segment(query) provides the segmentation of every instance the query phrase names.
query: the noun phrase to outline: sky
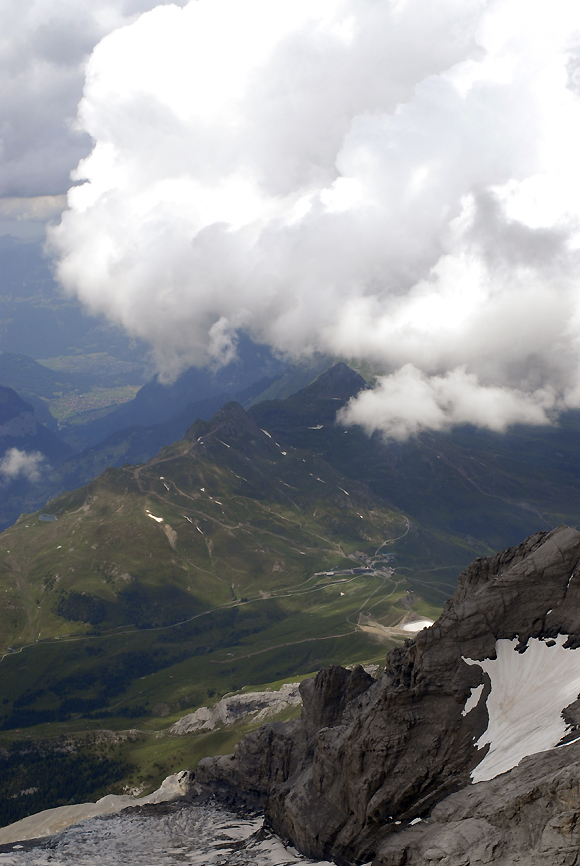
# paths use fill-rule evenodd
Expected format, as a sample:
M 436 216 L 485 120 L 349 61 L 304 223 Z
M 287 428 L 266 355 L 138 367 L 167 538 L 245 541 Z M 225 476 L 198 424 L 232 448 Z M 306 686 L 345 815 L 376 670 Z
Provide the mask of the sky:
M 152 0 L 17 0 L 0 0 L 0 172 L 0 234 L 7 233 L 26 238 L 43 237 L 45 222 L 58 216 L 66 205 L 66 194 L 71 184 L 70 173 L 81 159 L 90 153 L 92 146 L 90 135 L 76 125 L 77 107 L 83 92 L 86 62 L 94 48 L 105 35 L 136 20 L 141 13 L 161 4 Z
M 47 248 L 65 291 L 150 344 L 160 373 L 168 382 L 189 365 L 226 363 L 235 356 L 237 334 L 242 330 L 290 360 L 322 353 L 368 361 L 381 371 L 376 387 L 351 402 L 340 419 L 400 440 L 424 430 L 444 430 L 466 422 L 502 432 L 515 423 L 548 424 L 567 408 L 580 408 L 580 167 L 580 34 L 576 6 L 563 0 L 531 4 L 518 0 L 186 0 L 179 4 L 26 0 L 24 16 L 5 0 L 0 0 L 0 60 L 8 86 L 1 93 L 0 217 L 26 231 L 41 231 L 49 219 Z

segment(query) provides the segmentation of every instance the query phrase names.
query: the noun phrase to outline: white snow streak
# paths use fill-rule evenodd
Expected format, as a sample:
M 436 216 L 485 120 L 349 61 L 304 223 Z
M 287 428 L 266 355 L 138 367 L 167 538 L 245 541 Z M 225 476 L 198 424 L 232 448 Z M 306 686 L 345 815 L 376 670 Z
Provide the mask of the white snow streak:
M 470 695 L 465 704 L 464 708 L 462 712 L 462 716 L 466 716 L 473 708 L 477 706 L 483 690 L 483 684 L 481 684 L 475 688 L 471 689 Z

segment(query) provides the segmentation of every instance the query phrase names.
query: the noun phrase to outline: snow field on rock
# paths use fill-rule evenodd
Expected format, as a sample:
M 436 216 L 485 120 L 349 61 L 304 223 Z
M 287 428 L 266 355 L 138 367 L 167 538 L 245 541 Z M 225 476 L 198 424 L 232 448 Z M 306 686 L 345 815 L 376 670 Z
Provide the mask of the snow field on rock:
M 567 727 L 561 714 L 563 709 L 576 700 L 580 691 L 580 651 L 562 648 L 568 636 L 559 634 L 554 646 L 549 646 L 540 639 L 530 639 L 525 653 L 515 651 L 518 640 L 497 640 L 496 645 L 497 658 L 480 661 L 464 658 L 465 663 L 478 666 L 491 678 L 491 691 L 487 699 L 488 727 L 476 743 L 480 750 L 490 743 L 490 749 L 471 775 L 474 782 L 487 781 L 513 768 L 526 756 L 554 748 L 566 733 Z M 473 689 L 464 707 L 464 715 L 475 706 L 474 695 L 477 690 Z
M 466 716 L 472 709 L 478 705 L 484 686 L 485 685 L 481 684 L 475 688 L 472 688 L 470 695 L 466 702 L 463 710 L 462 711 L 462 716 Z

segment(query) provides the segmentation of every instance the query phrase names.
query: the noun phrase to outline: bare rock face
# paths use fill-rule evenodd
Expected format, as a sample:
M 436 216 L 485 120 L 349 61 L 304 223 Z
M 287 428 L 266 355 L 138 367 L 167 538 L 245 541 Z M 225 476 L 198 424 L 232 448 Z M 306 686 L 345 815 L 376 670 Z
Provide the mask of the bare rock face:
M 545 862 L 567 866 L 578 861 L 565 858 L 575 833 L 580 769 L 568 764 L 580 757 L 580 744 L 540 752 L 497 778 L 473 784 L 471 775 L 503 734 L 489 745 L 476 744 L 490 726 L 492 678 L 477 662 L 498 658 L 498 641 L 514 641 L 506 658 L 515 670 L 530 641 L 542 642 L 541 652 L 560 641 L 555 653 L 580 647 L 580 533 L 564 526 L 550 533 L 540 533 L 493 557 L 477 560 L 460 576 L 457 588 L 438 621 L 389 654 L 384 676 L 376 682 L 361 669 L 328 668 L 301 686 L 303 710 L 300 722 L 267 725 L 242 740 L 234 755 L 201 761 L 196 779 L 223 798 L 261 804 L 273 829 L 311 857 L 334 859 L 338 864 L 365 863 L 375 858 L 376 866 L 431 864 L 462 866 L 478 863 L 536 863 L 519 855 L 523 851 L 553 851 Z M 514 815 L 525 815 L 530 831 L 511 841 L 505 837 Z M 563 715 L 570 727 L 577 723 L 578 709 L 575 693 Z M 542 821 L 536 822 L 534 809 L 542 813 Z
M 496 866 L 577 866 L 580 860 L 580 743 L 555 749 L 525 758 L 517 767 L 495 779 L 467 787 L 443 800 L 432 811 L 429 818 L 392 836 L 380 847 L 374 862 L 376 866 L 461 866 L 490 863 Z

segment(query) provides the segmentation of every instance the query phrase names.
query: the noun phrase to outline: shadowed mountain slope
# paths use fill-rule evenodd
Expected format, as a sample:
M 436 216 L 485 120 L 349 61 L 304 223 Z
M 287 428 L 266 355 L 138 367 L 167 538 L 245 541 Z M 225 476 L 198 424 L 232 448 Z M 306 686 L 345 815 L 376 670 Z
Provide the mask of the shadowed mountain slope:
M 0 472 L 0 527 L 9 525 L 24 511 L 37 508 L 45 502 L 58 477 L 56 467 L 72 454 L 70 447 L 53 432 L 38 422 L 33 406 L 26 402 L 11 388 L 0 387 L 0 459 L 6 457 L 5 471 Z M 19 453 L 13 452 L 13 461 L 8 460 L 14 448 Z
M 208 420 L 227 403 L 234 400 L 245 405 L 271 383 L 269 378 L 253 384 L 238 394 L 232 395 L 224 392 L 187 405 L 179 413 L 160 423 L 147 426 L 136 425 L 118 430 L 102 441 L 71 458 L 62 469 L 61 488 L 73 489 L 89 481 L 108 467 L 119 467 L 127 463 L 135 464 L 145 462 L 155 456 L 160 449 L 182 439 L 190 426 L 198 419 Z
M 267 348 L 256 345 L 246 337 L 242 337 L 239 342 L 237 359 L 218 369 L 192 367 L 186 370 L 172 384 L 165 384 L 156 376 L 144 385 L 137 393 L 134 399 L 122 404 L 101 418 L 77 428 L 70 428 L 67 432 L 72 444 L 79 448 L 91 447 L 124 428 L 136 426 L 148 427 L 165 422 L 184 411 L 192 403 L 208 400 L 239 393 L 249 388 L 259 381 L 263 382 L 261 390 L 284 370 L 285 365 L 274 357 Z
M 10 448 L 18 448 L 27 451 L 34 450 L 42 452 L 48 459 L 59 462 L 71 453 L 70 447 L 51 431 L 37 421 L 34 408 L 20 397 L 13 389 L 0 386 L 0 457 Z
M 503 435 L 468 426 L 445 433 L 424 432 L 406 442 L 386 441 L 377 433 L 369 437 L 359 426 L 345 428 L 335 422 L 336 412 L 342 403 L 324 395 L 324 384 L 330 375 L 343 379 L 343 396 L 352 396 L 367 385 L 345 365 L 337 365 L 307 388 L 285 401 L 265 401 L 249 409 L 256 424 L 269 430 L 284 447 L 294 446 L 317 452 L 347 477 L 364 481 L 376 494 L 406 512 L 417 526 L 400 548 L 407 556 L 405 564 L 423 570 L 422 580 L 426 580 L 426 568 L 441 568 L 439 575 L 452 592 L 456 573 L 474 556 L 504 547 L 535 531 L 548 530 L 564 522 L 576 526 L 580 512 L 578 481 L 580 474 L 580 412 L 568 412 L 552 427 L 513 427 Z

